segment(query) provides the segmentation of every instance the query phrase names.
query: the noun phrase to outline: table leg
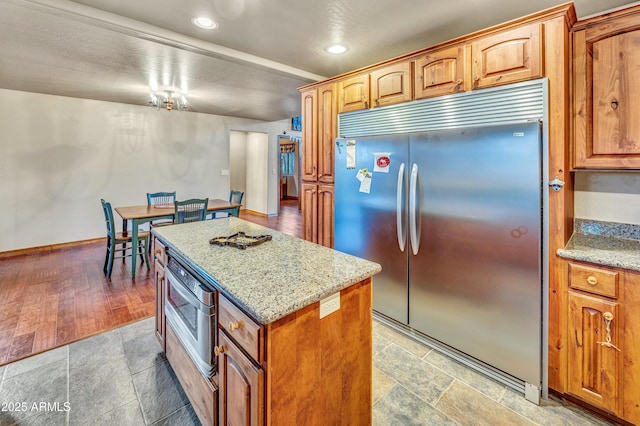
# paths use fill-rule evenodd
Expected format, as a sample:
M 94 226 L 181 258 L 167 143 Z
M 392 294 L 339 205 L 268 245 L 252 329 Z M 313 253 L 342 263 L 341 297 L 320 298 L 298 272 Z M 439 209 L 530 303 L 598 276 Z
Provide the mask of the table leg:
M 132 243 L 131 270 L 131 274 L 132 278 L 135 278 L 136 268 L 137 255 L 138 239 L 138 227 L 139 225 L 137 220 L 133 218 L 132 223 L 132 228 L 131 232 L 132 236 Z

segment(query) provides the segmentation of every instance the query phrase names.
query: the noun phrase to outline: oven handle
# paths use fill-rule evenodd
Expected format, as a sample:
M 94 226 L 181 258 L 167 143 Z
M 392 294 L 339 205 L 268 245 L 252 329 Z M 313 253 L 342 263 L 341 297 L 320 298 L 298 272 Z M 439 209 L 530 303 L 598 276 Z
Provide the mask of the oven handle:
M 199 300 L 197 298 L 191 291 L 187 289 L 177 277 L 167 268 L 165 271 L 166 279 L 168 283 L 171 283 L 172 288 L 176 291 L 185 299 L 192 305 L 197 307 L 197 309 L 210 315 L 213 309 L 213 307 L 206 305 Z

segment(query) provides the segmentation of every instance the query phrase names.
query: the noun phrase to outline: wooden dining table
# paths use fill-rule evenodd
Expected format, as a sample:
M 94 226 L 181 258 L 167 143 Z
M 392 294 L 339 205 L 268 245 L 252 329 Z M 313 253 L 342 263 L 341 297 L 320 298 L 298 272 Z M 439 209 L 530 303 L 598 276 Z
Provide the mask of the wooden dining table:
M 132 244 L 134 251 L 138 244 L 138 229 L 141 224 L 159 219 L 173 219 L 175 210 L 173 205 L 169 206 L 139 205 L 137 206 L 116 207 L 115 210 L 122 219 L 123 225 L 123 235 L 127 236 L 129 220 L 132 222 L 131 230 Z M 238 217 L 241 204 L 234 203 L 221 199 L 209 199 L 207 209 L 207 213 L 214 213 L 225 212 L 232 216 Z M 132 278 L 135 278 L 137 256 L 131 256 L 131 272 Z

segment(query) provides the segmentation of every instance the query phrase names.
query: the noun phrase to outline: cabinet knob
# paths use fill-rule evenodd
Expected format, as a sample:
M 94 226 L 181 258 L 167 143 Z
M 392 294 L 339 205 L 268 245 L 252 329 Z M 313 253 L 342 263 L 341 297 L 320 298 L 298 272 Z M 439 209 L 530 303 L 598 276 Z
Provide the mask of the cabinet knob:
M 214 352 L 216 356 L 220 356 L 225 350 L 224 351 L 224 346 L 215 346 L 214 348 Z
M 239 328 L 240 326 L 239 322 L 237 321 L 230 321 L 228 327 L 230 331 L 233 331 Z
M 597 278 L 594 276 L 592 275 L 587 278 L 587 283 L 591 285 L 596 285 L 598 282 Z
M 614 111 L 615 110 L 618 108 L 619 104 L 619 102 L 615 99 L 611 101 L 611 107 Z

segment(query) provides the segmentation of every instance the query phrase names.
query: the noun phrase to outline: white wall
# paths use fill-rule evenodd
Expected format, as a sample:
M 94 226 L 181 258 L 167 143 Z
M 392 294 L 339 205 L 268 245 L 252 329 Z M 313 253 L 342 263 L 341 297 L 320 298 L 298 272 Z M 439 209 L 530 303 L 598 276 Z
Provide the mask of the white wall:
M 0 252 L 24 248 L 89 239 L 104 236 L 104 221 L 100 206 L 100 197 L 110 201 L 115 206 L 146 204 L 146 192 L 176 190 L 180 199 L 193 197 L 228 198 L 230 177 L 221 175 L 221 170 L 229 168 L 229 137 L 231 130 L 268 133 L 268 168 L 277 167 L 277 135 L 288 128 L 288 120 L 271 123 L 252 120 L 185 112 L 158 110 L 147 107 L 5 90 L 0 89 L 0 245 Z M 266 187 L 270 212 L 277 212 L 277 177 L 270 174 Z
M 231 131 L 230 136 L 229 148 L 230 156 L 230 189 L 238 190 L 244 192 L 243 203 L 246 207 L 246 155 L 247 144 L 246 146 L 247 132 Z
M 247 136 L 246 169 L 246 193 L 247 199 L 245 204 L 247 210 L 260 213 L 268 213 L 268 200 L 266 196 L 260 196 L 260 194 L 268 194 L 269 164 L 263 160 L 268 157 L 268 136 L 263 133 L 249 132 Z
M 574 215 L 577 218 L 633 224 L 640 224 L 640 173 L 636 172 L 575 172 Z

